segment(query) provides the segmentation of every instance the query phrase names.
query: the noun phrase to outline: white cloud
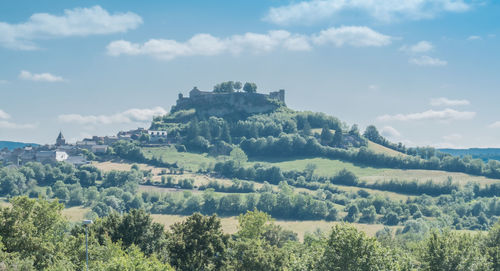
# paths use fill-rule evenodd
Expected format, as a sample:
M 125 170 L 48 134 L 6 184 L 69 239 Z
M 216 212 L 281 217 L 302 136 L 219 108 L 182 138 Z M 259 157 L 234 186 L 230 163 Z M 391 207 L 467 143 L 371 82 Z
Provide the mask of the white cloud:
M 126 111 L 119 113 L 111 115 L 91 115 L 69 114 L 59 115 L 58 118 L 60 122 L 81 124 L 82 125 L 105 125 L 112 124 L 129 123 L 146 122 L 150 122 L 154 116 L 164 115 L 168 113 L 164 108 L 160 107 L 157 107 L 149 109 L 130 109 Z
M 436 58 L 435 58 L 428 56 L 420 56 L 422 57 L 415 58 L 411 58 L 409 61 L 410 64 L 412 64 L 420 66 L 445 66 L 447 65 L 447 61 Z
M 228 52 L 236 54 L 246 50 L 256 53 L 268 52 L 280 47 L 294 51 L 306 51 L 312 49 L 306 36 L 294 35 L 286 31 L 281 30 L 279 31 L 270 31 L 266 34 L 247 33 L 243 35 L 235 35 L 225 39 L 221 39 L 208 34 L 197 34 L 192 37 L 186 42 L 179 42 L 174 40 L 160 39 L 151 39 L 143 44 L 132 43 L 124 40 L 114 41 L 107 46 L 108 55 L 117 56 L 122 54 L 131 55 L 150 55 L 160 59 L 170 60 L 177 57 L 188 56 L 213 56 Z
M 500 128 L 500 121 L 497 121 L 493 123 L 488 126 L 490 128 Z
M 432 110 L 428 110 L 423 112 L 407 114 L 403 114 L 389 115 L 388 114 L 377 117 L 378 121 L 407 121 L 430 120 L 448 121 L 455 120 L 469 120 L 475 117 L 476 113 L 467 111 L 459 111 L 452 109 L 448 108 L 440 111 Z
M 0 109 L 0 119 L 9 119 L 11 116 L 7 113 L 4 111 Z
M 61 82 L 65 80 L 62 77 L 58 76 L 48 73 L 43 73 L 35 74 L 25 70 L 22 70 L 19 75 L 19 78 L 23 80 L 35 81 L 44 82 Z
M 332 28 L 325 30 L 321 31 L 318 35 L 312 37 L 313 42 L 320 45 L 327 44 L 332 44 L 336 46 L 336 47 L 340 47 L 344 45 L 348 45 L 356 47 L 361 47 L 374 46 L 376 47 L 388 45 L 391 43 L 392 37 L 381 34 L 367 27 L 353 26 L 344 26 L 339 28 Z
M 79 8 L 64 10 L 64 15 L 54 15 L 46 13 L 35 13 L 25 22 L 17 24 L 11 24 L 0 21 L 0 44 L 7 48 L 23 50 L 33 50 L 38 48 L 34 40 L 51 38 L 77 36 L 82 36 L 117 33 L 122 33 L 135 28 L 142 23 L 142 18 L 133 12 L 111 14 L 107 11 L 99 6 L 95 6 L 88 8 Z
M 462 0 L 408 0 L 404 1 L 398 0 L 314 0 L 310 1 L 295 2 L 285 6 L 275 7 L 271 8 L 263 20 L 282 25 L 297 24 L 309 24 L 336 16 L 343 11 L 362 11 L 377 20 L 387 22 L 395 20 L 405 19 L 416 20 L 433 18 L 439 14 L 445 12 L 464 12 L 470 9 L 471 5 Z
M 461 134 L 455 133 L 453 134 L 442 136 L 442 140 L 443 139 L 447 141 L 453 141 L 458 140 L 463 138 L 463 136 Z
M 439 97 L 441 98 L 432 98 L 430 101 L 430 105 L 435 106 L 454 106 L 469 105 L 470 103 L 469 101 L 464 99 L 460 100 L 454 100 L 443 97 Z
M 34 129 L 39 125 L 35 124 L 19 124 L 11 122 L 4 120 L 0 120 L 0 128 L 5 129 Z
M 380 130 L 381 134 L 385 137 L 394 138 L 392 139 L 397 138 L 401 136 L 401 133 L 397 130 L 394 128 L 390 126 L 385 126 Z
M 471 35 L 473 36 L 470 36 L 466 39 L 470 41 L 475 40 L 481 40 L 482 38 L 481 37 L 476 35 Z
M 400 49 L 402 51 L 409 53 L 425 53 L 433 50 L 434 48 L 433 44 L 431 42 L 425 41 L 421 41 L 416 44 L 410 46 L 406 45 L 402 46 Z
M 298 34 L 294 34 L 284 30 L 278 30 L 270 31 L 264 34 L 252 33 L 246 33 L 242 35 L 235 35 L 225 38 L 221 38 L 215 37 L 209 34 L 196 34 L 188 40 L 184 42 L 180 42 L 175 40 L 161 39 L 151 39 L 142 44 L 121 40 L 111 42 L 107 47 L 108 54 L 112 56 L 127 55 L 147 55 L 166 60 L 170 60 L 177 57 L 198 56 L 210 56 L 219 55 L 224 53 L 239 54 L 243 52 L 258 53 L 268 52 L 279 49 L 283 49 L 291 51 L 307 51 L 311 50 L 313 45 L 323 45 L 332 44 L 338 48 L 345 45 L 358 47 L 379 46 L 390 45 L 392 38 L 379 33 L 367 27 L 349 26 L 343 26 L 338 28 L 331 28 L 314 35 L 309 36 Z

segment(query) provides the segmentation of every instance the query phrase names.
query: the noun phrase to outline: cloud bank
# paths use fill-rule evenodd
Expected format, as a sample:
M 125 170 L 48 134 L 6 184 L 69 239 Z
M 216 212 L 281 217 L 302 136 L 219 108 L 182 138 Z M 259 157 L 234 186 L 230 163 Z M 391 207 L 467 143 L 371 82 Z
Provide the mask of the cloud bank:
M 462 0 L 408 0 L 406 1 L 394 0 L 313 0 L 307 1 L 295 2 L 285 6 L 274 7 L 269 10 L 264 20 L 272 23 L 281 25 L 300 24 L 309 24 L 337 16 L 344 11 L 359 11 L 367 14 L 376 20 L 388 22 L 405 19 L 413 20 L 430 19 L 435 17 L 441 13 L 448 12 L 464 12 L 470 9 L 471 5 Z
M 33 81 L 44 82 L 61 82 L 65 80 L 62 77 L 58 76 L 48 73 L 43 73 L 35 74 L 25 70 L 22 70 L 19 75 L 19 78 L 23 80 Z
M 196 34 L 188 40 L 183 42 L 166 39 L 152 39 L 142 44 L 121 40 L 111 42 L 107 47 L 108 54 L 112 56 L 129 55 L 148 55 L 159 59 L 170 60 L 178 57 L 199 56 L 212 56 L 227 53 L 236 55 L 243 52 L 256 53 L 264 53 L 279 49 L 291 51 L 309 51 L 315 46 L 321 46 L 332 45 L 336 47 L 350 46 L 357 47 L 378 47 L 388 45 L 392 42 L 392 37 L 377 32 L 367 27 L 359 26 L 344 26 L 336 28 L 330 28 L 309 36 L 300 34 L 294 34 L 284 30 L 278 30 L 270 31 L 264 34 L 254 33 L 246 33 L 242 35 L 235 35 L 225 38 L 221 38 L 215 37 L 209 34 Z
M 84 125 L 98 125 L 121 124 L 126 123 L 149 122 L 155 116 L 164 115 L 168 113 L 164 108 L 160 107 L 156 107 L 149 109 L 130 109 L 116 114 L 110 115 L 90 115 L 70 114 L 58 115 L 58 121 L 66 123 L 74 123 Z
M 142 22 L 142 18 L 133 12 L 111 14 L 99 6 L 95 6 L 88 8 L 77 8 L 64 10 L 64 15 L 54 15 L 46 13 L 34 13 L 26 22 L 15 24 L 0 22 L 0 45 L 10 49 L 27 50 L 34 50 L 39 48 L 33 41 L 41 39 L 80 36 L 98 35 L 116 33 L 122 33 L 139 26 Z
M 407 114 L 403 114 L 389 115 L 388 114 L 377 117 L 378 121 L 408 121 L 431 120 L 445 121 L 460 120 L 469 120 L 475 118 L 476 112 L 463 111 L 459 111 L 452 109 L 448 108 L 440 111 L 432 110 L 428 110 L 423 112 Z

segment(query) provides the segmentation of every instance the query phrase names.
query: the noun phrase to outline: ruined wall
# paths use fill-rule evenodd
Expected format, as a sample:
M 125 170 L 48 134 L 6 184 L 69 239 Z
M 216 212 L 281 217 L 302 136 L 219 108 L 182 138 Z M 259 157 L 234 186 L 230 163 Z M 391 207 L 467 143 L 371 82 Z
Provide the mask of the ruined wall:
M 268 95 L 266 94 L 241 92 L 227 93 L 222 93 L 202 92 L 198 90 L 194 90 L 190 92 L 190 97 L 187 98 L 180 96 L 176 105 L 172 108 L 172 112 L 194 108 L 200 113 L 215 116 L 223 116 L 236 113 L 249 115 L 253 114 L 266 113 L 271 112 L 284 105 L 284 90 L 273 92 Z

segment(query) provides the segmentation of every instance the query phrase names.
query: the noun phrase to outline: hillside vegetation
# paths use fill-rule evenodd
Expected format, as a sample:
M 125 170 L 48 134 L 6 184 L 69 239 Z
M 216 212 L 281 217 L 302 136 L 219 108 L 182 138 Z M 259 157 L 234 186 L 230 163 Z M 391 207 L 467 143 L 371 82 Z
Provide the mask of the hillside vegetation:
M 90 239 L 97 270 L 189 270 L 285 270 L 367 270 L 413 270 L 498 270 L 498 222 L 500 215 L 500 162 L 452 156 L 428 147 L 408 148 L 400 143 L 393 143 L 382 137 L 373 125 L 361 134 L 356 125 L 349 126 L 334 117 L 319 113 L 293 111 L 280 103 L 270 112 L 257 114 L 249 108 L 242 114 L 228 110 L 221 116 L 211 116 L 207 110 L 200 114 L 195 107 L 184 110 L 180 107 L 168 115 L 154 118 L 151 128 L 167 130 L 167 141 L 155 142 L 145 133 L 130 141 L 117 141 L 105 153 L 87 156 L 94 160 L 91 164 L 75 167 L 66 163 L 44 164 L 32 162 L 16 167 L 0 165 L 0 196 L 12 202 L 0 209 L 0 249 L 0 263 L 31 268 L 57 270 L 68 262 L 68 269 L 81 269 L 83 263 L 81 242 L 83 228 L 65 220 L 95 219 Z M 52 220 L 55 227 L 48 230 L 23 232 L 40 226 L 26 216 Z M 37 247 L 41 239 L 49 237 L 48 250 Z M 454 256 L 452 260 L 435 251 L 437 246 Z M 6 221 L 17 221 L 22 227 L 12 229 Z M 29 205 L 45 211 L 23 213 L 18 210 L 31 210 Z M 62 251 L 48 259 L 47 251 Z M 227 85 L 218 87 L 218 91 L 229 91 Z M 330 255 L 341 255 L 342 259 L 332 259 Z M 29 249 L 15 244 L 29 244 Z

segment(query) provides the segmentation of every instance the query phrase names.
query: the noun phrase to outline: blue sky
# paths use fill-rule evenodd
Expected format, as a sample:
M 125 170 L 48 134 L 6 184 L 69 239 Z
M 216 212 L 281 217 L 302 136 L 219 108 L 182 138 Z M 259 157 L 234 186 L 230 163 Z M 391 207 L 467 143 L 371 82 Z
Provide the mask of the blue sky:
M 439 147 L 500 147 L 500 52 L 500 5 L 499 1 L 423 0 L 398 1 L 394 0 L 223 1 L 19 1 L 0 1 L 0 139 L 52 144 L 60 129 L 71 142 L 89 135 L 111 135 L 120 130 L 148 126 L 151 116 L 167 112 L 174 103 L 179 92 L 187 93 L 193 86 L 208 90 L 221 81 L 233 80 L 255 82 L 262 93 L 286 88 L 287 106 L 299 110 L 321 111 L 337 117 L 349 125 L 356 123 L 362 128 L 374 123 L 389 139 L 411 145 L 429 145 Z

